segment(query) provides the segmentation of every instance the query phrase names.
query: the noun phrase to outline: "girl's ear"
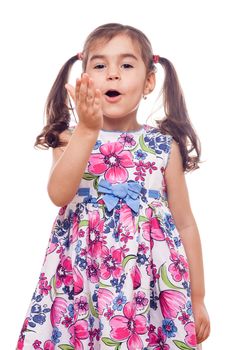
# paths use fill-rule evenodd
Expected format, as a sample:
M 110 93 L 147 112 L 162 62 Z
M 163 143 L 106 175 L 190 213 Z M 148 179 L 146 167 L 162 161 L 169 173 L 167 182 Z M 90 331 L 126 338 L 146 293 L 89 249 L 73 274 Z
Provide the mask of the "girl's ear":
M 146 80 L 144 86 L 143 94 L 146 95 L 150 93 L 154 90 L 156 81 L 155 73 L 156 72 L 153 71 L 149 72 L 146 78 Z

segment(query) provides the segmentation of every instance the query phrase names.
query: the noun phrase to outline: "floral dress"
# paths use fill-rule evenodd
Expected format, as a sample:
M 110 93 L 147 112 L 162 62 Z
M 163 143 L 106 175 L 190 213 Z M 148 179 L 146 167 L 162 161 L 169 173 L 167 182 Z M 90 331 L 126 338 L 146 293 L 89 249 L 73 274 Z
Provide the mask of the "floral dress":
M 52 228 L 48 246 L 36 289 L 32 297 L 18 341 L 17 349 L 64 350 L 173 350 L 181 349 L 186 350 L 197 349 L 194 320 L 192 312 L 189 270 L 187 259 L 179 234 L 168 206 L 164 172 L 169 159 L 172 137 L 161 133 L 158 128 L 144 125 L 141 129 L 133 132 L 110 131 L 100 130 L 97 141 L 94 146 L 77 192 L 69 204 L 59 209 Z

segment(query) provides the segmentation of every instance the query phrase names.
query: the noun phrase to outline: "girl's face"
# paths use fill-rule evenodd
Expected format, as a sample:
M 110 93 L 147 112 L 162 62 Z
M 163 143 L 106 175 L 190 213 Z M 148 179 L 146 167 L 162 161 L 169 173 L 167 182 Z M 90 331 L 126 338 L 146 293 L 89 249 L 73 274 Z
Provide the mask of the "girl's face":
M 121 34 L 111 39 L 109 42 L 105 43 L 101 41 L 92 47 L 89 52 L 86 69 L 86 73 L 93 79 L 95 87 L 96 88 L 100 89 L 103 95 L 102 100 L 102 107 L 104 116 L 113 119 L 126 117 L 127 118 L 136 117 L 136 113 L 142 96 L 148 94 L 153 90 L 155 83 L 155 76 L 154 71 L 146 75 L 146 68 L 141 56 L 140 49 L 127 35 Z

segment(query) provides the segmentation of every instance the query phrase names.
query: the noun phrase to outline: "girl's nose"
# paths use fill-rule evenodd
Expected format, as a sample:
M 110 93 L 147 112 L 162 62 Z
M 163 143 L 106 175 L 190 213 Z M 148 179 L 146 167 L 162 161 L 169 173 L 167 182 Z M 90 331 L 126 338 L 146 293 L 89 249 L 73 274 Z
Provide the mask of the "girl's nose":
M 110 80 L 119 80 L 120 78 L 120 73 L 115 69 L 111 69 L 113 70 L 109 70 L 107 74 L 107 79 Z

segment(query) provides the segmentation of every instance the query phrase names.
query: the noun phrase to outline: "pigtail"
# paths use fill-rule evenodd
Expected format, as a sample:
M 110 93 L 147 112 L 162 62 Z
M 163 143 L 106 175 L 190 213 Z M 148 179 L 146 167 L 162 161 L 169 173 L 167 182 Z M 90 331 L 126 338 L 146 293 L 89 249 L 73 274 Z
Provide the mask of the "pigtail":
M 65 144 L 59 140 L 59 135 L 62 131 L 66 130 L 69 126 L 70 118 L 70 109 L 72 109 L 71 104 L 70 107 L 66 104 L 69 100 L 69 97 L 65 88 L 65 84 L 67 83 L 70 71 L 74 62 L 78 60 L 80 56 L 76 55 L 68 60 L 63 66 L 60 71 L 50 91 L 46 101 L 45 108 L 45 113 L 47 122 L 42 131 L 36 138 L 36 143 L 35 141 L 34 147 L 42 149 L 47 149 L 50 147 L 54 148 L 59 146 L 63 146 Z
M 163 99 L 165 114 L 165 118 L 161 120 L 156 120 L 162 133 L 169 133 L 178 142 L 183 161 L 183 169 L 188 172 L 199 168 L 198 164 L 200 161 L 201 148 L 200 141 L 190 121 L 184 97 L 175 69 L 171 62 L 167 59 L 160 56 L 158 62 L 164 67 L 165 75 L 163 89 Z M 196 155 L 190 155 L 195 149 Z

